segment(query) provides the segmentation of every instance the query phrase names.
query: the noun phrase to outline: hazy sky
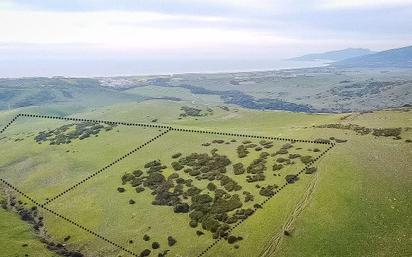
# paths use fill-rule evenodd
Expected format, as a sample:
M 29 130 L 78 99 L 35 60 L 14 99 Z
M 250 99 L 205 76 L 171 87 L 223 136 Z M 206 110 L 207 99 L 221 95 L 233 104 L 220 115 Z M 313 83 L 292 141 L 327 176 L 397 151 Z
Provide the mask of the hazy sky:
M 410 45 L 412 41 L 412 0 L 216 0 L 81 0 L 60 1 L 56 0 L 32 1 L 28 0 L 0 0 L 0 76 L 61 75 L 84 75 L 140 74 L 147 73 L 269 68 L 276 67 L 275 60 L 312 52 L 332 50 L 350 47 L 361 47 L 380 50 Z

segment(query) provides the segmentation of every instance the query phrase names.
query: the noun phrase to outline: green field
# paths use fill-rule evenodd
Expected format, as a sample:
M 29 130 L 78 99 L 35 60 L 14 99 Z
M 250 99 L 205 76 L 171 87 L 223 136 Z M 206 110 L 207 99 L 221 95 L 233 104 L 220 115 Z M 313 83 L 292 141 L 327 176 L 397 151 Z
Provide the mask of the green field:
M 411 172 L 412 144 L 406 141 L 412 139 L 412 117 L 410 108 L 377 111 L 369 113 L 335 114 L 312 114 L 250 110 L 231 106 L 227 108 L 161 100 L 151 100 L 138 103 L 126 103 L 87 109 L 70 115 L 75 117 L 156 124 L 169 124 L 176 128 L 196 129 L 310 140 L 332 138 L 337 145 L 313 164 L 318 169 L 312 174 L 302 173 L 294 184 L 289 184 L 267 201 L 268 197 L 261 194 L 263 188 L 286 184 L 285 176 L 295 174 L 306 166 L 299 157 L 290 158 L 289 154 L 311 155 L 314 159 L 330 145 L 296 142 L 285 152 L 279 152 L 288 141 L 266 139 L 269 143 L 256 138 L 189 132 L 171 131 L 46 205 L 48 209 L 76 223 L 71 223 L 46 210 L 39 208 L 48 237 L 55 242 L 63 243 L 67 250 L 80 252 L 86 256 L 132 256 L 146 249 L 151 249 L 150 257 L 167 252 L 167 256 L 197 256 L 207 248 L 203 256 L 408 256 L 412 253 L 411 196 L 412 176 Z M 103 129 L 93 136 L 58 145 L 50 144 L 50 138 L 40 144 L 34 138 L 42 131 L 55 131 L 65 125 L 70 125 L 65 135 L 75 128 L 76 122 L 57 120 L 21 117 L 0 135 L 1 151 L 0 174 L 2 178 L 42 204 L 163 131 L 156 128 L 133 127 L 118 125 L 107 131 Z M 198 188 L 201 194 L 216 199 L 216 191 L 207 189 L 210 182 L 227 193 L 227 201 L 238 194 L 240 200 L 225 215 L 239 217 L 227 224 L 231 231 L 215 244 L 214 232 L 200 220 L 195 228 L 190 226 L 191 212 L 175 213 L 173 204 L 152 204 L 154 200 L 163 199 L 159 192 L 147 186 L 133 186 L 130 181 L 122 181 L 123 174 L 142 169 L 144 178 L 150 174 L 149 168 L 144 165 L 157 159 L 164 167 L 160 173 L 173 184 L 167 191 L 178 189 L 177 176 L 185 181 L 178 191 L 179 203 L 192 205 L 195 201 L 192 195 L 186 195 L 189 188 Z M 183 171 L 190 166 L 175 170 L 173 163 L 194 153 L 202 154 L 209 158 L 225 156 L 230 160 L 222 174 L 227 175 L 232 183 L 242 188 L 237 190 L 223 185 L 220 178 L 197 178 L 198 174 Z M 25 247 L 31 256 L 49 256 L 40 252 L 44 247 L 36 238 L 36 234 L 9 209 L 2 212 L 5 230 L 10 230 L 9 235 L 19 226 L 26 226 L 25 235 L 38 243 Z M 258 158 L 264 159 L 263 180 L 248 183 L 248 171 L 235 176 L 233 164 L 242 163 L 246 170 Z M 182 105 L 202 109 L 203 116 L 182 116 Z M 377 136 L 376 128 L 401 128 L 395 136 Z M 233 225 L 243 219 L 235 212 L 241 209 L 255 210 L 239 226 Z M 7 123 L 17 111 L 1 112 L 1 124 Z M 20 247 L 21 242 L 7 236 L 11 253 Z M 14 192 L 24 208 L 34 205 L 29 200 Z M 352 129 L 354 124 L 371 131 L 363 136 Z M 238 148 L 243 145 L 248 146 L 246 156 L 240 158 Z M 173 246 L 168 246 L 168 235 L 177 240 Z M 244 191 L 249 192 L 254 199 L 246 202 Z M 239 238 L 233 244 L 227 241 L 229 235 Z M 287 164 L 277 160 L 282 157 L 294 162 Z M 273 165 L 284 163 L 280 170 L 273 170 Z M 112 244 L 94 235 L 90 231 L 108 239 Z M 328 124 L 340 124 L 335 128 L 324 128 Z M 203 171 L 210 176 L 215 171 L 210 165 L 210 171 Z M 137 193 L 135 187 L 143 187 L 144 191 Z M 153 242 L 158 242 L 161 247 L 152 248 Z M 263 209 L 253 205 L 264 202 Z M 151 237 L 147 241 L 143 239 L 145 234 Z M 266 157 L 261 157 L 263 152 L 269 153 Z M 191 178 L 190 185 L 184 184 Z M 2 183 L 3 191 L 8 188 Z M 178 152 L 181 156 L 173 158 Z

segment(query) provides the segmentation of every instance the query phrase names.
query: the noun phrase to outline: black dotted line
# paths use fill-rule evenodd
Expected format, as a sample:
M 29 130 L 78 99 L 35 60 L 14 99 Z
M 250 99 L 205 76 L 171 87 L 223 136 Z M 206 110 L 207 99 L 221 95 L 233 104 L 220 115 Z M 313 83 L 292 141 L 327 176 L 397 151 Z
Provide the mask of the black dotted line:
M 46 115 L 28 114 L 18 114 L 25 117 L 39 118 L 56 119 L 63 120 L 93 122 L 98 123 L 113 124 L 129 126 L 147 127 L 167 129 L 180 132 L 185 132 L 207 134 L 220 135 L 229 136 L 244 137 L 251 138 L 272 140 L 287 141 L 294 143 L 297 142 L 333 145 L 335 143 L 329 142 L 322 142 L 315 140 L 293 139 L 289 138 L 275 137 L 256 135 L 247 134 L 239 133 L 235 133 L 215 131 L 202 130 L 194 129 L 178 128 L 166 125 L 152 124 L 139 123 L 127 122 L 111 121 L 105 120 L 95 120 L 91 119 L 75 118 L 55 116 Z
M 88 177 L 57 195 L 43 204 L 40 204 L 1 178 L 0 181 L 13 189 L 40 207 L 55 215 L 101 239 L 133 255 L 138 256 L 138 255 L 127 249 L 86 228 L 83 226 L 61 215 L 46 207 L 45 205 L 55 200 L 103 171 L 117 163 L 163 135 L 170 131 L 187 132 L 195 133 L 219 135 L 251 138 L 272 140 L 287 141 L 294 143 L 297 142 L 323 144 L 331 145 L 316 158 L 309 163 L 300 171 L 295 175 L 298 176 L 305 171 L 316 161 L 328 151 L 334 147 L 336 143 L 321 142 L 314 140 L 292 139 L 286 138 L 255 135 L 236 133 L 190 129 L 181 128 L 177 128 L 170 126 L 154 124 L 135 123 L 127 122 L 118 122 L 103 120 L 99 120 L 53 116 L 48 115 L 26 114 L 17 114 L 0 132 L 1 133 L 4 131 L 20 116 L 36 118 L 43 118 L 63 120 L 90 122 L 131 126 L 158 128 L 168 129 L 130 152 L 111 163 Z M 265 199 L 260 205 L 261 207 L 288 185 L 290 183 L 285 183 L 275 191 L 273 195 Z M 222 240 L 222 238 L 217 238 L 214 242 L 197 256 L 200 257 L 207 253 L 209 250 Z M 242 219 L 227 231 L 230 232 L 245 221 L 247 219 Z M 260 208 L 255 208 L 255 212 Z
M 335 144 L 333 144 L 329 147 L 318 156 L 310 162 L 306 164 L 304 168 L 299 171 L 296 175 L 298 177 L 304 172 L 318 160 L 334 147 L 335 147 Z M 275 196 L 290 183 L 287 182 L 275 190 L 273 195 L 268 197 L 262 202 L 261 202 L 259 207 L 254 207 L 254 211 L 252 215 L 259 209 L 263 207 L 267 202 Z M 210 245 L 203 251 L 199 254 L 198 253 L 197 257 L 201 257 L 203 256 L 212 248 L 218 243 L 222 240 L 222 238 L 218 238 Z M 226 231 L 229 233 L 231 232 L 237 227 L 241 224 L 248 219 L 248 217 L 245 219 L 243 219 L 239 221 L 235 224 L 229 229 Z
M 12 120 L 8 123 L 0 130 L 0 134 L 2 133 L 11 125 L 21 116 L 23 115 L 21 114 L 16 114 L 18 115 L 14 116 Z
M 131 151 L 124 155 L 107 165 L 96 172 L 90 175 L 84 179 L 79 182 L 68 188 L 62 192 L 46 201 L 43 205 L 46 205 L 52 202 L 61 197 L 65 194 L 69 192 L 87 181 L 106 170 L 114 165 L 119 162 L 126 158 L 132 154 L 133 154 L 144 147 L 153 142 L 170 131 L 171 130 L 167 130 L 163 132 L 152 138 Z
M 62 219 L 81 229 L 106 242 L 130 254 L 135 256 L 139 256 L 139 254 L 137 254 L 114 242 L 106 238 L 87 228 L 72 220 L 67 218 L 64 216 L 48 208 L 43 205 L 38 203 L 38 202 L 9 183 L 3 179 L 0 178 L 0 181 L 7 186 L 20 194 L 32 202 L 37 206 L 45 210 Z
M 206 134 L 221 135 L 228 136 L 243 137 L 259 139 L 274 140 L 283 141 L 287 141 L 293 143 L 299 142 L 306 143 L 323 144 L 328 145 L 332 145 L 335 143 L 331 142 L 323 142 L 315 140 L 293 139 L 289 138 L 275 137 L 256 135 L 247 134 L 239 133 L 232 133 L 228 132 L 212 131 L 203 130 L 191 129 L 179 128 L 171 127 L 171 130 L 181 132 L 186 132 L 197 133 Z
M 98 120 L 90 119 L 78 118 L 64 117 L 56 116 L 44 115 L 30 114 L 26 114 L 22 113 L 24 114 L 20 114 L 21 116 L 35 118 L 40 118 L 53 119 L 70 121 L 85 122 L 103 123 L 111 125 L 115 124 L 118 125 L 130 126 L 145 127 L 156 128 L 167 129 L 171 129 L 172 127 L 170 126 L 154 124 L 135 123 L 127 122 L 112 121 L 104 120 Z

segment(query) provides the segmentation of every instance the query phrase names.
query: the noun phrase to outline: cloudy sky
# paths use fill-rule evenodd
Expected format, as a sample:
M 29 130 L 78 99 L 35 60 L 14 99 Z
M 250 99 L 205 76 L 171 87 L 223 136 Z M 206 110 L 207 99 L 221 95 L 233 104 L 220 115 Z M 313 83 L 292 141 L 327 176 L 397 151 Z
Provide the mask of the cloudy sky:
M 22 0 L 0 0 L 0 76 L 46 76 L 57 75 L 90 76 L 207 71 L 217 71 L 278 68 L 278 60 L 303 54 L 353 47 L 369 48 L 373 51 L 412 45 L 412 0 L 208 0 L 73 0 L 67 1 L 45 0 L 38 1 Z

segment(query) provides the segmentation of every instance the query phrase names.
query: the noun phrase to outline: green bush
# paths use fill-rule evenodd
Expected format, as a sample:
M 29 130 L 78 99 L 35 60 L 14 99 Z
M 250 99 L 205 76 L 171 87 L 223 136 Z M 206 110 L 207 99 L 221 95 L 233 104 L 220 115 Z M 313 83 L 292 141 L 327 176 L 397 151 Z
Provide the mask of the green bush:
M 289 174 L 291 175 L 287 175 L 286 174 L 285 179 L 287 182 L 287 183 L 291 184 L 297 181 L 298 180 L 298 176 L 297 175 Z
M 143 250 L 140 254 L 141 257 L 145 257 L 150 255 L 151 253 L 152 252 L 148 249 L 144 249 L 146 250 Z
M 136 189 L 135 189 L 137 193 L 143 192 L 145 189 L 142 187 L 136 187 Z
M 172 236 L 168 236 L 168 239 L 167 237 L 169 247 L 173 246 L 177 243 L 176 238 L 175 240 Z
M 175 153 L 177 154 L 173 154 L 172 157 L 174 159 L 178 158 L 183 154 L 181 153 Z
M 236 242 L 237 241 L 237 237 L 232 235 L 230 235 L 227 240 L 229 244 L 232 244 Z
M 307 164 L 311 162 L 312 160 L 312 156 L 301 156 L 300 159 L 302 163 Z
M 312 174 L 317 171 L 317 168 L 315 167 L 310 167 L 306 169 L 305 173 L 308 174 Z
M 208 190 L 211 191 L 215 191 L 217 187 L 216 186 L 214 183 L 209 183 L 207 186 Z
M 160 248 L 160 244 L 157 242 L 153 242 L 152 245 L 152 249 L 156 249 Z
M 274 164 L 272 169 L 273 171 L 277 171 L 283 168 L 283 165 L 281 164 Z

